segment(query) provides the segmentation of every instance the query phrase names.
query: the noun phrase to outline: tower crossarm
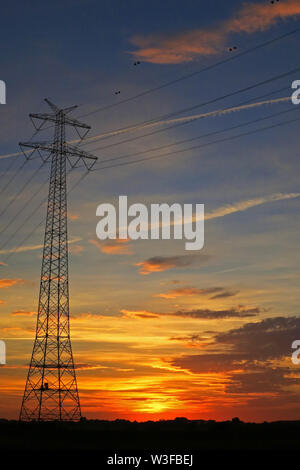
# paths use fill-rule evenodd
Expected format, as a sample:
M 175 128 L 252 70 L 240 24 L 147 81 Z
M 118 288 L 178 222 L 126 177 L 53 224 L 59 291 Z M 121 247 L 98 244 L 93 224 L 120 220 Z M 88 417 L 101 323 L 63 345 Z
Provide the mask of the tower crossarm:
M 99 157 L 94 156 L 88 152 L 81 150 L 76 147 L 66 143 L 64 143 L 63 148 L 63 153 L 67 159 L 72 168 L 76 167 L 79 161 L 83 161 L 84 165 L 87 170 L 91 170 Z M 46 151 L 52 153 L 57 152 L 57 146 L 55 143 L 45 142 L 20 142 L 19 144 L 26 158 L 30 159 L 32 155 L 35 150 L 39 151 L 41 158 L 42 156 L 40 151 Z M 28 148 L 33 150 L 28 157 L 28 152 L 24 151 L 24 148 Z M 73 162 L 73 158 L 71 159 L 68 157 L 75 157 L 75 161 Z
M 57 120 L 57 116 L 56 114 L 44 113 L 30 113 L 29 116 L 33 122 L 34 119 L 37 119 L 45 121 L 50 121 L 55 123 Z M 88 125 L 77 120 L 78 119 L 73 119 L 65 115 L 64 118 L 64 123 L 74 127 L 81 128 L 89 130 L 92 128 Z
M 53 143 L 45 142 L 21 142 L 19 143 L 20 147 L 27 147 L 27 148 L 43 150 L 52 152 L 53 151 L 55 150 Z
M 74 146 L 67 144 L 66 147 L 66 154 L 70 157 L 77 157 L 77 162 L 79 160 L 78 159 L 82 159 L 87 169 L 87 170 L 91 170 L 98 158 L 89 153 L 90 152 L 83 151 Z
M 81 128 L 89 130 L 91 129 L 91 126 L 90 126 L 75 119 L 72 119 L 68 117 L 65 117 L 65 124 L 68 124 L 75 127 L 80 128 Z
M 29 116 L 32 121 L 34 120 L 32 119 L 37 119 L 45 121 L 51 121 L 55 123 L 57 119 L 55 114 L 45 113 L 30 113 Z

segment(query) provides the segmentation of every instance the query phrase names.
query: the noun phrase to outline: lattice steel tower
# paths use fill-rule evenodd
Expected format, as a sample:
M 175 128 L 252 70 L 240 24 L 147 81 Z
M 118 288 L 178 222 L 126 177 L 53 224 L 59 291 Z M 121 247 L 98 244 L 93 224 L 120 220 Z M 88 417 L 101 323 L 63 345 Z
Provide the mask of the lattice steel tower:
M 67 116 L 75 107 L 60 109 L 48 100 L 45 100 L 51 109 L 53 113 L 39 114 L 30 114 L 31 119 L 37 130 L 41 129 L 45 122 L 55 123 L 54 142 L 20 143 L 25 155 L 29 160 L 37 150 L 44 162 L 51 161 L 50 181 L 44 242 L 37 321 L 35 340 L 22 403 L 20 415 L 20 421 L 50 421 L 54 420 L 65 421 L 75 421 L 80 419 L 81 411 L 70 337 L 69 316 L 68 246 L 67 227 L 67 190 L 66 186 L 67 164 L 74 168 L 82 161 L 88 171 L 92 168 L 97 158 L 67 143 L 65 139 L 65 125 L 73 126 L 81 138 L 83 138 L 91 127 Z M 24 151 L 24 147 L 33 149 L 28 156 L 28 149 Z M 85 133 L 83 137 L 80 134 L 80 130 Z M 42 123 L 37 127 L 36 122 Z

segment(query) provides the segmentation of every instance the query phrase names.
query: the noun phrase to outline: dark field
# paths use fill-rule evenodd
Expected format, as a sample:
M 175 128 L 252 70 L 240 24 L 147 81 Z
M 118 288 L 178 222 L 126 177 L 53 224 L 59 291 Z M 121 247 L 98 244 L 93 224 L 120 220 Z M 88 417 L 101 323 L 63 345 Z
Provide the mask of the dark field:
M 178 418 L 172 421 L 147 422 L 141 423 L 118 420 L 114 421 L 84 420 L 78 423 L 61 423 L 57 422 L 45 423 L 19 423 L 15 421 L 0 420 L 0 449 L 14 451 L 44 451 L 48 450 L 77 451 L 95 451 L 101 453 L 108 451 L 124 453 L 124 451 L 144 451 L 189 453 L 205 451 L 288 451 L 300 450 L 300 421 L 277 422 L 256 424 L 252 423 L 243 423 L 236 418 L 231 421 L 220 422 L 210 421 L 190 421 L 183 418 Z

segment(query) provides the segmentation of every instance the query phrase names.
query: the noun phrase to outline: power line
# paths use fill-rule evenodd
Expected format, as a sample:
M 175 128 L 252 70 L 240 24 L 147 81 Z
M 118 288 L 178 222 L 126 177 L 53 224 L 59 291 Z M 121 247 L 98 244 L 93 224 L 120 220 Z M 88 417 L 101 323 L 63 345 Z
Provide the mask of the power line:
M 16 159 L 12 159 L 9 163 L 7 167 L 1 174 L 0 176 L 0 180 L 2 180 L 7 173 L 9 173 L 12 168 L 16 162 Z
M 5 264 L 11 256 L 16 253 L 19 248 L 32 236 L 45 221 L 44 217 L 32 230 L 30 233 L 25 236 L 22 240 L 13 250 L 9 252 L 4 260 Z M 47 200 L 48 196 L 46 196 L 39 204 L 34 210 L 16 230 L 10 238 L 0 248 L 0 252 L 7 245 L 8 241 L 11 241 L 15 236 L 25 225 L 37 212 L 40 208 Z M 90 170 L 81 176 L 77 182 L 70 189 L 67 194 L 74 190 L 83 179 L 88 175 Z M 71 168 L 67 174 L 67 176 L 75 169 Z
M 189 139 L 171 144 L 167 146 L 162 146 L 157 148 L 149 149 L 143 152 L 137 152 L 136 154 L 126 155 L 110 159 L 108 159 L 102 162 L 102 163 L 107 162 L 109 162 L 126 158 L 130 158 L 136 155 L 137 154 L 143 154 L 151 152 L 172 146 L 187 142 L 191 140 L 194 140 L 198 138 L 201 138 L 201 135 L 200 137 Z M 2 212 L 0 215 L 1 217 L 5 211 L 17 198 L 27 186 L 34 176 L 36 175 L 43 165 L 41 165 L 41 166 L 34 174 L 30 179 L 23 187 L 15 197 L 10 203 Z M 275 92 L 271 92 L 266 95 L 272 94 Z M 212 133 L 208 135 L 214 135 L 214 133 Z M 253 100 L 251 99 L 252 100 L 247 100 L 247 102 Z M 277 89 L 276 92 L 278 91 Z
M 40 191 L 44 188 L 45 184 L 48 180 L 48 176 L 47 179 L 47 180 L 41 184 L 36 192 L 32 194 L 29 200 L 25 202 L 25 203 L 17 213 L 11 219 L 9 223 L 0 231 L 0 235 L 2 235 L 10 226 L 27 207 L 30 202 L 34 199 L 36 195 L 40 193 Z M 6 241 L 10 241 L 10 236 L 9 239 Z
M 150 160 L 164 157 L 170 155 L 186 152 L 186 151 L 208 146 L 223 142 L 227 142 L 245 136 L 251 135 L 268 130 L 274 128 L 283 126 L 300 120 L 300 118 L 296 118 L 288 121 L 285 121 L 251 131 L 243 133 L 237 135 L 200 145 L 191 147 L 184 149 L 155 156 L 118 164 L 94 169 L 95 170 L 90 170 L 80 177 L 80 178 L 75 184 L 68 192 L 68 195 L 91 171 L 99 171 L 105 169 L 137 163 Z M 36 225 L 30 233 L 11 251 L 7 254 L 9 255 L 3 261 L 5 262 L 23 245 L 44 222 L 44 218 L 38 225 Z M 16 231 L 10 239 L 11 240 L 27 222 L 37 211 L 40 207 L 46 200 L 46 197 L 26 220 Z M 73 170 L 71 168 L 70 172 Z
M 0 176 L 0 180 L 2 180 L 5 176 L 11 170 L 14 165 L 16 161 L 17 160 L 13 159 L 12 160 L 11 164 L 8 165 L 6 169 L 2 172 Z M 41 129 L 36 129 L 32 135 L 30 139 L 30 141 L 37 135 L 40 130 Z M 0 195 L 2 192 L 1 190 Z
M 39 172 L 44 166 L 47 162 L 48 161 L 43 161 L 39 168 L 34 172 L 29 179 L 21 189 L 15 196 L 8 204 L 3 210 L 4 211 L 0 212 L 0 218 L 6 211 L 16 200 L 22 193 L 26 188 L 28 185 L 32 180 Z M 24 163 L 28 162 L 27 161 L 26 159 Z M 0 234 L 2 233 L 1 231 Z M 76 145 L 75 147 L 77 147 Z M 32 138 L 31 139 L 32 141 Z
M 47 179 L 47 180 L 41 184 L 36 192 L 32 194 L 29 200 L 25 202 L 25 203 L 18 212 L 14 216 L 6 226 L 0 231 L 0 235 L 2 235 L 17 218 L 19 215 L 23 213 L 23 212 L 31 201 L 37 196 L 44 187 L 46 182 L 47 182 L 48 178 Z M 0 248 L 1 249 L 7 244 L 6 242 L 4 246 L 3 244 Z M 7 241 L 7 242 L 11 240 L 10 236 L 9 238 Z M 31 217 L 27 218 L 26 217 L 26 222 L 29 218 Z M 38 209 L 40 206 L 39 204 Z M 84 175 L 82 178 L 83 179 Z
M 105 167 L 97 168 L 91 171 L 99 171 L 105 169 L 113 168 L 115 167 L 138 163 L 145 161 L 156 159 L 176 154 L 181 153 L 200 148 L 205 147 L 219 143 L 231 141 L 241 137 L 250 135 L 265 131 L 266 130 L 278 127 L 292 123 L 300 120 L 300 117 L 292 120 L 286 121 L 276 124 L 252 131 L 251 131 L 215 141 L 200 145 L 193 146 L 185 149 L 180 150 L 176 150 L 172 152 L 167 152 L 167 153 L 151 157 L 147 157 L 142 159 L 111 165 Z
M 167 148 L 184 143 L 195 140 L 220 134 L 221 133 L 228 132 L 235 129 L 249 125 L 288 113 L 296 110 L 292 109 L 290 110 L 282 111 L 278 113 L 274 113 L 269 116 L 253 120 L 234 126 L 202 135 L 192 138 L 180 141 L 167 145 L 150 149 L 143 152 L 136 152 L 139 154 L 143 154 Z M 102 161 L 101 164 L 126 158 L 130 158 L 136 155 L 136 154 L 131 154 L 105 160 Z M 88 172 L 86 172 L 69 191 L 70 192 L 87 176 Z M 44 201 L 42 201 L 38 207 L 34 211 L 30 216 L 26 218 L 26 222 L 33 216 L 40 207 Z M 26 206 L 34 197 L 40 190 L 40 188 L 30 199 L 25 205 Z M 12 220 L 0 233 L 0 234 L 4 232 L 9 225 L 11 225 Z M 3 248 L 11 238 L 9 238 L 5 244 L 0 247 L 0 249 L 4 249 Z M 213 142 L 202 145 L 204 146 L 211 145 L 216 142 Z M 15 217 L 24 210 L 24 206 L 18 213 Z M 103 169 L 101 167 L 92 171 Z M 22 226 L 18 228 L 18 232 L 22 227 Z M 43 187 L 43 183 L 41 187 Z
M 268 116 L 249 121 L 230 127 L 220 130 L 211 132 L 194 137 L 174 142 L 170 144 L 164 145 L 158 147 L 154 147 L 143 151 L 117 157 L 113 157 L 102 161 L 98 164 L 102 165 L 103 163 L 120 160 L 133 157 L 137 155 L 141 155 L 168 148 L 185 143 L 196 140 L 216 135 L 249 125 L 275 117 L 291 112 L 296 111 L 296 109 L 285 110 L 280 112 L 274 113 Z
M 211 65 L 161 85 L 144 91 L 132 97 L 110 105 L 103 107 L 81 116 L 85 116 L 93 114 L 102 110 L 110 108 L 137 98 L 189 78 L 193 76 L 209 70 L 233 60 L 237 58 L 281 40 L 299 32 L 300 28 L 298 28 L 285 34 L 242 52 Z M 155 119 L 156 120 L 145 121 L 139 124 L 142 124 L 152 122 L 186 112 L 201 106 L 211 104 L 219 100 L 224 99 L 239 93 L 250 90 L 258 86 L 269 83 L 274 80 L 282 78 L 299 70 L 300 70 L 300 67 L 289 72 L 262 82 L 258 84 L 242 89 L 207 102 L 198 104 L 188 108 L 174 112 L 168 114 Z M 112 167 L 135 163 L 156 158 L 160 158 L 168 154 L 164 154 L 162 155 L 148 158 L 111 166 Z M 25 161 L 5 186 L 0 193 L 1 194 L 15 178 L 18 173 L 22 170 L 27 161 L 26 159 Z M 115 160 L 125 158 L 129 158 L 135 155 L 134 153 L 133 155 L 117 157 L 109 160 Z M 101 147 L 103 148 L 107 148 L 114 145 L 119 145 L 125 141 Z M 150 149 L 141 153 L 146 153 L 163 148 Z M 161 129 L 146 135 L 151 135 L 157 132 L 161 132 L 168 129 L 161 130 Z M 187 123 L 181 123 L 170 127 L 176 127 Z M 126 140 L 126 142 L 136 140 L 136 138 Z M 184 149 L 179 152 L 184 152 L 190 149 Z M 37 134 L 39 130 L 37 130 L 31 139 Z M 111 168 L 107 166 L 99 169 Z M 213 142 L 206 145 L 210 145 L 218 142 Z M 236 138 L 240 136 L 234 136 L 231 138 Z M 141 138 L 145 136 L 140 136 L 137 138 Z M 194 140 L 201 137 L 199 137 L 190 140 Z M 173 145 L 178 145 L 178 143 L 174 143 Z M 175 151 L 173 153 L 177 153 L 180 151 Z M 288 123 L 280 123 L 283 125 Z M 261 130 L 257 130 L 258 133 Z
M 12 240 L 15 236 L 16 234 L 20 232 L 20 231 L 25 225 L 35 214 L 46 201 L 47 199 L 47 195 L 39 204 L 30 215 L 26 217 L 25 221 L 22 222 L 18 227 L 14 233 L 7 239 L 5 243 L 1 245 L 0 250 L 2 250 L 7 246 L 8 242 Z M 21 244 L 17 246 L 17 248 L 23 244 L 29 237 L 26 237 L 22 242 Z M 41 223 L 45 222 L 44 221 L 44 218 L 43 220 Z
M 43 162 L 33 175 L 32 174 L 30 178 L 22 188 L 17 194 L 4 209 L 0 214 L 0 216 L 2 216 L 8 208 L 20 195 L 36 175 L 42 168 L 42 167 L 48 162 L 44 161 Z M 15 219 L 24 209 L 29 202 L 39 193 L 42 188 L 44 184 L 44 182 L 39 188 L 37 192 L 33 194 L 29 201 L 26 203 L 24 207 L 22 207 L 6 226 L 4 228 L 0 233 L 1 234 L 8 228 Z M 26 223 L 36 212 L 39 209 L 46 199 L 45 198 L 33 212 L 30 216 L 26 218 L 25 222 L 19 227 L 17 231 L 19 231 Z M 11 239 L 11 236 L 0 248 L 0 250 L 4 248 Z M 36 131 L 29 141 L 31 141 L 34 136 L 37 132 L 38 131 Z M 13 236 L 14 237 L 17 232 L 15 232 Z M 69 171 L 68 175 L 69 175 L 71 171 Z M 77 146 L 73 147 L 76 148 Z
M 264 80 L 226 94 L 212 99 L 205 102 L 199 103 L 190 107 L 184 108 L 174 112 L 166 114 L 150 120 L 140 122 L 128 127 L 120 128 L 107 133 L 108 134 L 116 132 L 116 133 L 125 131 L 130 130 L 140 130 L 136 127 L 140 125 L 142 129 L 147 124 L 155 123 L 186 112 L 191 111 L 195 109 L 200 108 L 237 95 L 254 89 L 261 86 L 268 84 L 274 81 L 279 80 L 285 77 L 300 71 L 300 66 L 294 69 L 272 77 L 268 79 Z M 105 134 L 103 134 L 98 137 L 92 137 L 89 139 L 94 141 L 105 138 Z M 87 138 L 83 145 L 87 145 L 89 143 Z M 100 150 L 97 148 L 93 150 Z M 117 144 L 111 144 L 114 145 L 119 145 Z M 111 136 L 108 135 L 107 138 Z
M 4 187 L 0 192 L 0 196 L 3 193 L 15 178 L 21 171 L 23 169 L 27 162 L 26 158 L 21 165 L 15 172 Z
M 10 200 L 10 201 L 6 206 L 0 213 L 0 217 L 4 214 L 9 207 L 13 204 L 26 188 L 30 183 L 32 180 L 45 164 L 47 162 L 43 162 L 40 166 L 30 177 L 27 181 L 18 192 L 14 197 L 14 198 Z
M 112 146 L 118 145 L 122 143 L 130 142 L 144 137 L 150 136 L 156 133 L 168 131 L 167 130 L 183 125 L 188 124 L 188 122 L 184 122 L 182 123 L 181 123 L 169 126 L 167 128 L 156 130 L 150 133 L 145 134 L 137 137 L 128 139 L 124 141 L 109 145 L 101 147 L 97 147 L 91 151 L 95 151 L 104 149 L 109 148 Z M 282 88 L 278 89 L 256 97 L 239 102 L 236 106 L 239 106 L 250 103 L 254 101 L 262 99 L 273 95 L 286 90 L 286 86 Z M 139 153 L 141 152 L 136 152 Z
M 201 69 L 185 75 L 176 79 L 167 82 L 139 93 L 133 96 L 112 104 L 101 107 L 94 110 L 90 112 L 84 114 L 78 115 L 78 118 L 85 117 L 120 105 L 136 99 L 169 86 L 182 81 L 190 78 L 194 76 L 213 69 L 217 67 L 230 62 L 257 50 L 261 49 L 268 46 L 280 41 L 300 32 L 300 28 L 296 28 L 296 29 L 272 39 L 264 42 L 258 45 L 251 48 L 245 50 L 220 61 L 214 63 Z M 50 125 L 40 130 L 46 130 L 54 126 Z
M 109 105 L 102 107 L 85 114 L 80 115 L 77 117 L 84 117 L 119 105 L 138 98 L 176 83 L 201 73 L 207 71 L 224 64 L 255 51 L 268 46 L 300 32 L 300 28 L 296 28 L 296 29 L 272 39 L 264 42 L 258 45 L 236 54 L 196 71 L 165 83 L 147 90 L 117 103 L 113 103 Z M 50 126 L 36 130 L 35 134 L 32 137 L 32 139 L 37 132 L 51 128 L 54 125 L 50 125 Z M 121 143 L 117 143 L 114 145 L 118 145 Z
M 87 113 L 79 115 L 78 117 L 85 117 L 120 105 L 136 99 L 169 86 L 187 79 L 225 64 L 235 60 L 248 54 L 263 48 L 280 41 L 300 32 L 300 28 L 296 28 L 296 29 L 272 39 L 264 42 L 258 45 L 238 53 L 227 58 L 214 63 L 198 70 L 190 73 L 178 78 L 167 82 L 139 93 L 133 96 L 112 104 L 101 107 Z
M 4 192 L 11 183 L 24 167 L 29 160 L 30 159 L 25 159 L 25 160 L 22 165 L 18 168 L 9 180 L 5 186 L 4 186 L 0 192 L 0 195 Z M 16 160 L 13 159 L 12 162 L 7 168 L 1 175 L 1 179 L 3 179 L 5 175 L 9 172 L 12 167 L 13 167 Z M 33 138 L 37 135 L 40 130 L 41 129 L 37 129 L 32 135 L 29 141 L 30 142 L 31 142 Z

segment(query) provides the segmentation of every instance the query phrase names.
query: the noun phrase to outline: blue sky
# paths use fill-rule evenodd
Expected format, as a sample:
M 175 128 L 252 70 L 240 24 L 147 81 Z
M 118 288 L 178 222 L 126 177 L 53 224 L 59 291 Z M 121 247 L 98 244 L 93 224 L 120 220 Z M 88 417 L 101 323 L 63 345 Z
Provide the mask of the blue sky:
M 255 419 L 276 419 L 299 415 L 298 392 L 287 378 L 273 391 L 269 355 L 257 371 L 253 366 L 254 355 L 244 371 L 255 374 L 266 373 L 271 380 L 249 397 L 245 378 L 243 390 L 237 395 L 225 390 L 227 381 L 234 383 L 236 370 L 212 371 L 216 376 L 207 375 L 204 387 L 195 370 L 192 360 L 181 359 L 188 355 L 217 353 L 225 347 L 216 333 L 241 334 L 241 329 L 252 321 L 265 333 L 265 318 L 276 325 L 275 317 L 296 318 L 291 328 L 280 319 L 286 350 L 272 357 L 271 367 L 289 368 L 290 341 L 298 332 L 299 236 L 299 189 L 298 126 L 297 122 L 221 143 L 133 165 L 121 166 L 92 173 L 69 196 L 70 261 L 74 348 L 80 363 L 91 362 L 78 376 L 89 416 L 143 418 L 154 412 L 160 417 L 177 416 L 190 398 L 191 417 L 229 417 L 233 405 L 240 417 L 249 418 L 253 400 L 261 400 Z M 1 66 L 0 78 L 7 83 L 7 104 L 0 107 L 0 156 L 18 151 L 18 142 L 29 140 L 33 133 L 29 112 L 49 112 L 43 98 L 48 97 L 59 106 L 80 105 L 73 115 L 77 117 L 111 104 L 117 106 L 80 118 L 92 126 L 91 136 L 132 125 L 208 101 L 292 70 L 299 66 L 298 33 L 212 69 L 123 104 L 118 102 L 232 56 L 298 28 L 300 12 L 299 1 L 285 0 L 274 6 L 267 2 L 214 1 L 206 2 L 184 1 L 149 2 L 91 1 L 11 2 L 3 8 L 0 36 Z M 166 268 L 166 262 L 175 256 L 186 257 L 183 241 L 130 241 L 123 252 L 95 242 L 96 208 L 100 202 L 117 203 L 118 195 L 128 195 L 130 202 L 204 203 L 207 215 L 219 211 L 221 215 L 206 221 L 205 247 L 187 266 Z M 43 233 L 42 224 L 25 243 L 28 249 L 14 254 L 1 269 L 0 290 L 1 309 L 0 336 L 7 340 L 11 367 L 1 369 L 6 385 L 4 414 L 15 417 L 17 406 L 11 397 L 20 399 L 34 334 Z M 88 143 L 82 147 L 104 160 L 134 153 L 138 154 L 147 150 L 218 131 L 284 111 L 290 112 L 239 129 L 169 148 L 176 150 L 257 129 L 298 117 L 298 107 L 288 101 L 203 119 L 141 138 L 147 129 Z M 44 205 L 29 219 L 30 214 L 47 194 L 47 176 L 50 169 L 46 166 L 4 213 L 1 223 L 4 228 L 45 181 L 41 190 L 0 237 L 6 249 L 14 249 L 45 216 Z M 291 96 L 291 82 L 300 78 L 300 71 L 274 82 L 180 115 L 184 116 L 235 106 L 247 100 L 261 101 L 263 95 L 280 90 L 269 98 Z M 1 196 L 0 206 L 3 210 L 41 162 L 34 159 L 26 165 Z M 0 159 L 0 190 L 21 164 L 23 156 Z M 153 376 L 158 387 L 165 385 L 165 396 L 149 392 L 149 406 L 140 407 L 139 387 L 148 386 Z M 126 379 L 126 369 L 133 387 L 128 392 L 132 404 L 127 411 L 122 393 Z M 213 300 L 200 290 L 221 287 L 229 295 Z M 100 402 L 109 390 L 117 391 L 117 397 L 103 409 Z M 227 312 L 223 320 L 206 318 L 203 310 Z M 194 389 L 204 397 L 205 406 L 194 403 Z M 187 338 L 200 333 L 208 338 L 195 342 Z M 35 137 L 39 140 L 52 137 L 50 129 Z M 216 396 L 210 396 L 210 383 L 218 383 Z M 70 186 L 79 179 L 79 170 L 68 179 Z M 140 319 L 145 313 L 161 316 L 151 320 Z M 153 270 L 153 257 L 161 262 L 159 271 Z M 161 296 L 177 288 L 184 289 L 166 298 Z M 148 276 L 141 274 L 140 263 L 149 270 Z M 176 397 L 170 396 L 169 389 L 178 390 Z M 200 319 L 186 313 L 196 310 Z M 191 366 L 177 369 L 185 361 Z M 227 48 L 237 46 L 237 51 L 230 52 Z M 225 214 L 229 205 L 233 210 L 231 214 Z M 179 58 L 174 61 L 174 46 Z M 275 202 L 269 199 L 279 193 Z M 232 341 L 232 352 L 238 346 Z M 185 312 L 182 319 L 176 312 Z M 261 27 L 254 26 L 261 19 Z

